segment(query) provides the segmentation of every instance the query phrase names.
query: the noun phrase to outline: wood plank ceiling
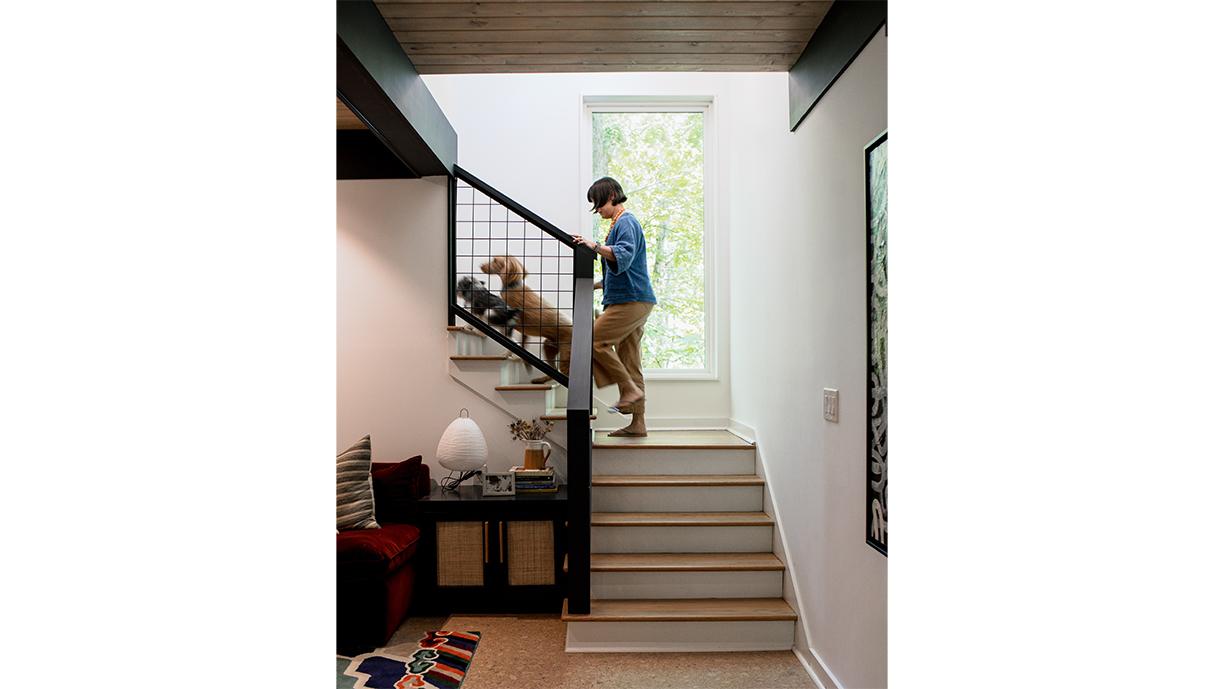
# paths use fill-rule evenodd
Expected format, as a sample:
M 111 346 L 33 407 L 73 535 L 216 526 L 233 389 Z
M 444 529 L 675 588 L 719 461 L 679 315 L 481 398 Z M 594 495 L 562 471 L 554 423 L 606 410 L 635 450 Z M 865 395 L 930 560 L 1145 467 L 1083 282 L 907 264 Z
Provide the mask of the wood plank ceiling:
M 339 98 L 336 99 L 337 109 L 337 121 L 336 126 L 337 130 L 362 130 L 367 128 L 363 121 L 356 116 Z
M 790 70 L 828 10 L 832 1 L 720 0 L 643 0 L 620 2 L 601 0 L 559 1 L 512 0 L 407 2 L 375 0 L 380 12 L 420 74 L 573 72 L 678 71 L 757 72 Z

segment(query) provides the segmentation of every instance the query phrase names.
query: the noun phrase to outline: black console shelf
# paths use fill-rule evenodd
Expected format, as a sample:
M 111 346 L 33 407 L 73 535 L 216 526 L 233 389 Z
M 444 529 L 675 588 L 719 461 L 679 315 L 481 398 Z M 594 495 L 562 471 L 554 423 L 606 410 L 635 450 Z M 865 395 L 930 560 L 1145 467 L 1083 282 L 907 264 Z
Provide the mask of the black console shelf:
M 565 590 L 563 567 L 566 546 L 567 490 L 562 485 L 557 492 L 483 497 L 479 486 L 464 485 L 456 492 L 445 491 L 435 486 L 430 495 L 416 503 L 417 521 L 422 531 L 416 558 L 416 582 L 413 609 L 417 615 L 438 615 L 457 613 L 559 613 Z M 534 529 L 537 536 L 551 528 L 552 548 L 551 558 L 552 574 L 550 584 L 511 585 L 511 561 L 517 556 L 509 542 L 509 529 Z M 439 585 L 440 568 L 441 553 L 460 553 L 483 583 L 462 585 Z M 444 530 L 458 523 L 467 523 L 462 542 L 438 543 L 439 523 Z M 540 559 L 539 549 L 521 556 Z

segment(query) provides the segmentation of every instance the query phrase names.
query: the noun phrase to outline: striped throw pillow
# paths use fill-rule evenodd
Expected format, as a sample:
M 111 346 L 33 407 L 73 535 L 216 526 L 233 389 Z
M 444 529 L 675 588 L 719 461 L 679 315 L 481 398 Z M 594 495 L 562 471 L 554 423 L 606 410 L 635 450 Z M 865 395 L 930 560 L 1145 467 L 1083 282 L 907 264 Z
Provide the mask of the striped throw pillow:
M 336 473 L 337 530 L 380 528 L 374 517 L 374 501 L 371 476 L 371 467 L 372 453 L 370 436 L 366 435 L 357 443 L 337 456 Z

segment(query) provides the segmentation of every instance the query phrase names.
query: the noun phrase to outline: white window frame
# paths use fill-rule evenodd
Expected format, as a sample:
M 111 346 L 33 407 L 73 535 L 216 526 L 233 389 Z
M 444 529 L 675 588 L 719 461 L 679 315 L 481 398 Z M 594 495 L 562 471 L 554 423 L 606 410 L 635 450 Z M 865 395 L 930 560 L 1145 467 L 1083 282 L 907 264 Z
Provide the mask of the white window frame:
M 592 181 L 593 152 L 592 148 L 593 114 L 597 112 L 623 113 L 628 112 L 698 112 L 703 114 L 703 158 L 704 220 L 703 235 L 705 307 L 705 369 L 644 369 L 646 380 L 718 380 L 717 341 L 717 250 L 714 228 L 718 227 L 716 215 L 717 175 L 716 125 L 713 96 L 627 96 L 583 95 L 582 138 L 579 179 Z M 582 206 L 583 216 L 590 216 L 589 203 Z

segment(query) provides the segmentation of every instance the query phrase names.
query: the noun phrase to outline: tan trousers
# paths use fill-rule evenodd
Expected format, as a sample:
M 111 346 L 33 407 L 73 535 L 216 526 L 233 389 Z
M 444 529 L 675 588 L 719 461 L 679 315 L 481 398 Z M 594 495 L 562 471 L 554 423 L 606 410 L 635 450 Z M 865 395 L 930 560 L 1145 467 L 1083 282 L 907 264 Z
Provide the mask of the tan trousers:
M 644 377 L 641 362 L 641 341 L 645 324 L 654 305 L 646 302 L 633 302 L 607 306 L 594 325 L 593 337 L 594 376 L 597 388 L 631 381 L 645 393 Z M 644 410 L 644 404 L 636 405 Z

